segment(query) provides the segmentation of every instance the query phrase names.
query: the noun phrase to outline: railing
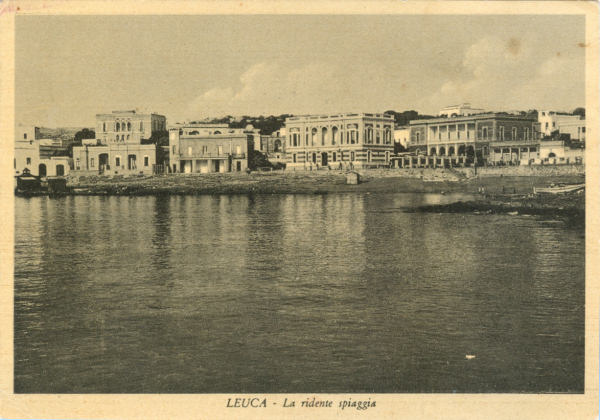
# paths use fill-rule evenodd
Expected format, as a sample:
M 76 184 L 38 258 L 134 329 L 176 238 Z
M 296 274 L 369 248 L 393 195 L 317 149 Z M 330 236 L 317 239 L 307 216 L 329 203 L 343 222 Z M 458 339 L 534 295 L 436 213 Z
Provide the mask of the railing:
M 205 153 L 199 153 L 188 155 L 189 154 L 179 153 L 180 159 L 199 159 L 204 158 L 223 159 L 227 159 L 231 157 L 235 159 L 242 159 L 246 158 L 246 153 L 240 153 L 239 154 L 233 153 L 234 154 L 226 153 L 214 153 L 209 152 Z

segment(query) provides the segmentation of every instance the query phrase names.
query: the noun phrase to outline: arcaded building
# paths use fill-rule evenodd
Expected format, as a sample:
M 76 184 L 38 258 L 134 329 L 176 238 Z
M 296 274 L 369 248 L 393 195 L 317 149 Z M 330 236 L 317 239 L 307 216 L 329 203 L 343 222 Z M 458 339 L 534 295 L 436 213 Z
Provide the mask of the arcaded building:
M 287 169 L 316 169 L 326 167 L 334 169 L 349 168 L 363 168 L 385 166 L 390 163 L 390 156 L 393 152 L 393 138 L 394 118 L 385 114 L 357 113 L 297 116 L 286 118 L 286 141 Z
M 409 150 L 417 155 L 442 158 L 451 163 L 489 163 L 493 164 L 530 162 L 536 159 L 539 152 L 539 125 L 534 117 L 501 113 L 487 113 L 476 115 L 416 120 L 410 122 L 410 137 Z M 440 158 L 435 161 L 436 166 Z

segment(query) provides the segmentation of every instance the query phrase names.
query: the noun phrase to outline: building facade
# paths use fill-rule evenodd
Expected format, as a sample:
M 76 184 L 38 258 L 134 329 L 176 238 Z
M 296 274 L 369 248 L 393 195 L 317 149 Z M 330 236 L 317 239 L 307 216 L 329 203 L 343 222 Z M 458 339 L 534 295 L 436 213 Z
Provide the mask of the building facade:
M 96 139 L 82 140 L 82 146 L 73 147 L 73 162 L 75 171 L 105 175 L 114 175 L 151 174 L 156 172 L 156 146 L 152 144 L 143 144 L 144 140 L 150 139 L 153 133 L 166 130 L 166 118 L 158 114 L 139 114 L 133 111 L 114 111 L 109 114 L 96 114 Z
M 502 113 L 489 113 L 465 116 L 410 121 L 410 137 L 409 150 L 417 155 L 440 157 L 447 158 L 451 163 L 480 163 L 521 162 L 524 158 L 528 161 L 537 157 L 539 141 L 539 123 L 532 117 Z
M 538 111 L 538 121 L 540 124 L 540 130 L 544 136 L 549 136 L 554 132 L 558 130 L 561 133 L 569 133 L 572 139 L 585 141 L 585 118 L 583 118 L 578 115 L 574 115 L 562 113 L 558 113 L 553 111 Z
M 291 117 L 286 118 L 286 167 L 293 169 L 317 169 L 321 167 L 336 168 L 364 168 L 390 165 L 390 156 L 393 152 L 393 136 L 394 118 L 385 114 L 350 113 L 331 115 L 314 115 Z
M 128 111 L 114 111 L 108 114 L 96 114 L 96 138 L 103 144 L 141 144 L 142 139 L 149 139 L 154 132 L 167 131 L 166 121 L 166 117 L 162 115 L 152 113 L 148 114 L 139 114 L 133 109 Z
M 169 164 L 172 172 L 179 173 L 220 173 L 245 171 L 248 167 L 250 153 L 254 146 L 254 135 L 242 132 L 225 133 L 220 130 L 210 133 L 193 130 L 186 131 L 183 127 L 169 129 Z
M 410 127 L 408 126 L 400 126 L 395 128 L 394 133 L 394 142 L 399 144 L 406 148 L 408 146 L 410 138 Z
M 470 103 L 464 103 L 459 105 L 452 105 L 445 107 L 439 111 L 438 116 L 452 117 L 461 116 L 465 116 L 483 113 L 486 111 L 482 109 L 472 108 Z
M 286 141 L 285 128 L 282 127 L 281 129 L 274 132 L 270 135 L 260 135 L 260 145 L 258 149 L 261 153 L 264 153 L 268 160 L 272 163 L 286 163 Z
M 14 154 L 14 167 L 15 175 L 23 174 L 24 169 L 28 169 L 32 175 L 43 177 L 62 176 L 68 175 L 70 171 L 71 163 L 70 159 L 63 150 L 55 150 L 59 153 L 53 153 L 53 147 L 47 145 L 48 141 L 39 138 L 40 132 L 39 127 L 29 127 L 17 126 L 16 133 Z

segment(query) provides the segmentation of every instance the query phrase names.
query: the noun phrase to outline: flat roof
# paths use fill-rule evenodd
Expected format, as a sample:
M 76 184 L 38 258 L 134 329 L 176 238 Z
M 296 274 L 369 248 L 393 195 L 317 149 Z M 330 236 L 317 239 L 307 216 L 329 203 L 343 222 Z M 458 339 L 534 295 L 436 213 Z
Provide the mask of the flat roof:
M 323 114 L 301 115 L 289 117 L 286 118 L 286 122 L 289 121 L 298 121 L 319 120 L 324 119 L 347 118 L 377 118 L 388 119 L 393 122 L 394 117 L 390 115 L 382 113 L 338 113 L 336 114 Z
M 518 115 L 501 113 L 491 113 L 487 112 L 487 113 L 476 114 L 463 116 L 449 117 L 442 117 L 429 119 L 425 119 L 413 120 L 409 122 L 410 125 L 425 124 L 449 123 L 460 122 L 464 122 L 472 120 L 493 119 L 502 119 L 525 120 L 533 122 L 537 122 L 536 118 L 529 116 Z

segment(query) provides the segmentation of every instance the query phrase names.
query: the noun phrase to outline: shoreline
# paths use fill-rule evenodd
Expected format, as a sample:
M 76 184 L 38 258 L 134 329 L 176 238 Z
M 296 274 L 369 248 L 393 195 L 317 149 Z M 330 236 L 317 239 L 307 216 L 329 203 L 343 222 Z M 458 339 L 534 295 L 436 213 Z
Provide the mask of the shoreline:
M 210 174 L 178 174 L 124 177 L 120 176 L 107 177 L 93 176 L 67 177 L 67 192 L 51 195 L 46 192 L 37 192 L 26 196 L 145 196 L 247 194 L 326 194 L 349 193 L 406 193 L 469 194 L 469 199 L 445 205 L 434 205 L 406 210 L 415 212 L 490 213 L 511 213 L 585 219 L 585 194 L 554 195 L 550 194 L 533 194 L 534 188 L 547 187 L 555 183 L 581 183 L 585 181 L 584 168 L 561 167 L 531 169 L 529 174 L 520 174 L 523 168 L 494 168 L 475 171 L 471 168 L 453 169 L 427 169 L 409 170 L 387 169 L 358 171 L 362 181 L 355 185 L 346 184 L 346 171 L 292 171 Z

